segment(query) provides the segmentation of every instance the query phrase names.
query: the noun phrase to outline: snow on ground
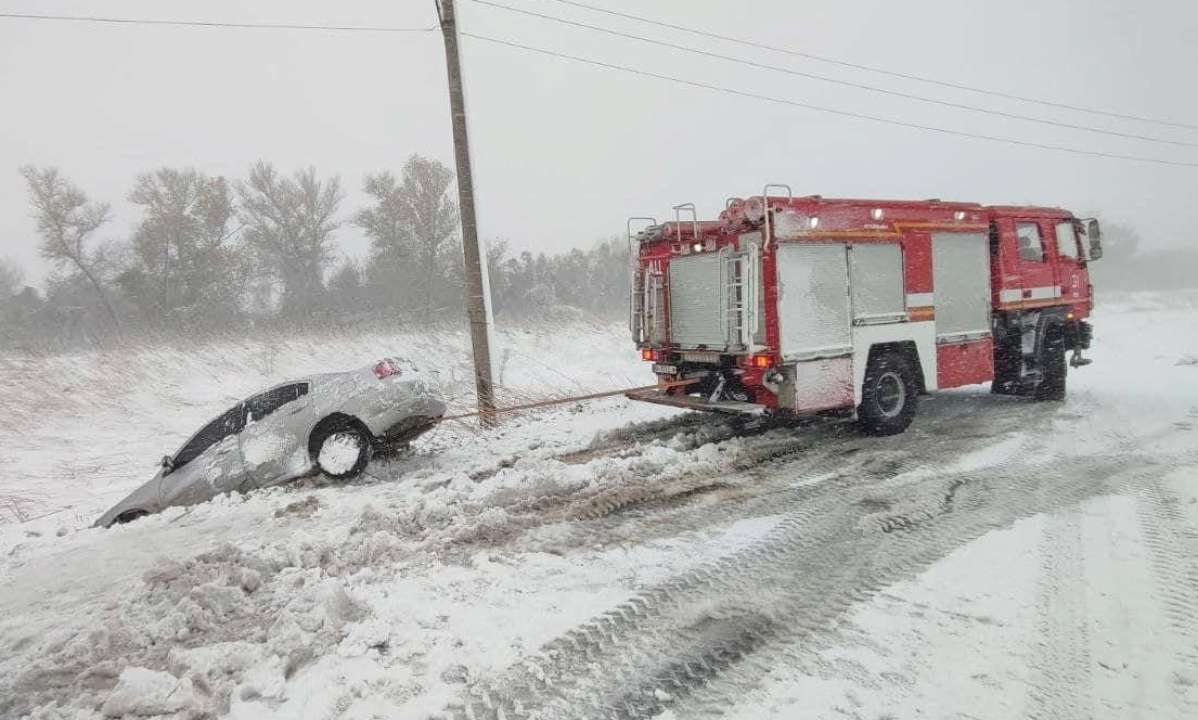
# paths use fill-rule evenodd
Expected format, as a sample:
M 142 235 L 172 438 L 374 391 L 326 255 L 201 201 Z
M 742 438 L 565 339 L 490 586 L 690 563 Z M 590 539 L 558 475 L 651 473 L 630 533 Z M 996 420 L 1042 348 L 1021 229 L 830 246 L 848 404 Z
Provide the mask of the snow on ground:
M 94 517 L 153 475 L 162 456 L 178 449 L 198 428 L 236 402 L 271 385 L 316 373 L 354 369 L 393 355 L 408 356 L 423 369 L 434 373 L 454 412 L 469 411 L 473 388 L 468 336 L 454 329 L 423 334 L 385 333 L 334 338 L 278 337 L 225 342 L 203 347 L 148 347 L 54 356 L 0 356 L 0 438 L 6 451 L 0 455 L 0 524 L 52 516 L 54 523 L 36 526 L 73 529 L 90 524 Z M 500 399 L 512 402 L 616 389 L 653 380 L 617 328 L 599 325 L 558 326 L 549 324 L 530 330 L 519 328 L 498 331 L 493 360 Z
M 1142 520 L 1143 502 L 1129 496 L 1102 496 L 1065 512 L 1032 516 L 961 547 L 915 579 L 897 583 L 847 613 L 834 632 L 811 646 L 796 648 L 727 717 L 743 720 L 767 717 L 956 718 L 1187 718 L 1198 701 L 1198 664 L 1193 662 L 1194 634 L 1179 632 L 1169 616 L 1178 610 L 1175 597 L 1193 590 L 1166 586 L 1185 579 L 1159 575 Z M 1198 522 L 1198 492 L 1193 467 L 1166 480 L 1180 502 L 1190 507 L 1189 528 Z
M 920 473 L 995 466 L 1018 454 L 1046 450 L 1063 459 L 1106 451 L 1122 443 L 1163 456 L 1180 454 L 1186 465 L 1161 467 L 1159 481 L 1189 543 L 1162 549 L 1152 539 L 1162 531 L 1151 516 L 1153 500 L 1139 495 L 1105 495 L 1063 512 L 1035 515 L 962 546 L 913 580 L 900 582 L 850 610 L 833 635 L 775 665 L 761 686 L 748 693 L 728 716 L 740 720 L 768 717 L 943 718 L 1189 718 L 1198 714 L 1198 617 L 1194 613 L 1198 581 L 1193 562 L 1198 540 L 1198 368 L 1184 360 L 1198 351 L 1198 301 L 1144 293 L 1104 303 L 1095 318 L 1094 364 L 1069 375 L 1069 417 L 1054 423 L 1053 437 L 1009 436 L 978 452 Z M 1168 567 L 1170 554 L 1188 556 L 1189 571 Z
M 87 528 L 98 513 L 152 473 L 152 463 L 230 402 L 283 379 L 405 354 L 441 371 L 441 385 L 466 409 L 469 377 L 464 336 L 375 335 L 321 342 L 296 338 L 203 348 L 0 360 L 5 410 L 0 426 L 0 495 L 9 498 L 10 523 L 0 526 L 0 715 L 50 719 L 148 716 L 264 718 L 436 718 L 514 668 L 539 673 L 540 648 L 605 613 L 693 571 L 704 578 L 712 561 L 764 553 L 809 492 L 845 480 L 842 471 L 873 473 L 878 504 L 910 516 L 942 495 L 901 499 L 902 490 L 947 474 L 963 477 L 1055 458 L 1064 466 L 1125 448 L 1162 460 L 1155 493 L 1113 492 L 997 527 L 853 604 L 830 625 L 782 650 L 721 706 L 728 717 L 1185 717 L 1198 701 L 1198 663 L 1193 663 L 1186 591 L 1198 519 L 1198 365 L 1198 302 L 1142 295 L 1105 303 L 1096 318 L 1095 364 L 1070 374 L 1070 400 L 1058 409 L 1019 403 L 971 388 L 934 398 L 909 435 L 878 440 L 831 434 L 796 455 L 797 429 L 773 429 L 739 438 L 727 424 L 617 398 L 515 416 L 493 431 L 448 423 L 422 439 L 411 455 L 373 461 L 365 478 L 343 485 L 309 481 L 167 512 L 108 532 Z M 509 399 L 640 385 L 650 378 L 619 327 L 503 331 L 497 361 Z M 633 717 L 691 717 L 663 686 Z M 965 451 L 931 463 L 917 447 L 942 441 L 919 430 L 921 419 Z M 776 591 L 767 581 L 759 595 L 738 597 L 744 606 L 766 604 Z M 1004 435 L 987 435 L 986 412 L 1004 420 Z

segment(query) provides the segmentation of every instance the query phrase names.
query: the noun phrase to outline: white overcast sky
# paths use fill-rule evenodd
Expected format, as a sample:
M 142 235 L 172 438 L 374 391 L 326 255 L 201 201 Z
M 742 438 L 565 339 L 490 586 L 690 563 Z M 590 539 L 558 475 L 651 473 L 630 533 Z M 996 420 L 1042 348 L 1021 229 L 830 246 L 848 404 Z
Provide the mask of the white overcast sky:
M 667 215 L 672 204 L 695 201 L 703 215 L 716 215 L 726 196 L 755 194 L 766 181 L 791 183 L 797 193 L 1056 205 L 1139 226 L 1147 247 L 1191 243 L 1198 169 L 1101 159 L 953 137 L 767 103 L 521 52 L 463 38 L 464 65 L 482 233 L 534 251 L 561 251 L 622 232 L 626 215 Z M 380 34 L 93 25 L 0 19 L 0 254 L 21 262 L 33 282 L 44 276 L 18 165 L 57 165 L 94 198 L 112 203 L 116 217 L 102 237 L 124 237 L 137 218 L 125 198 L 137 174 L 162 166 L 187 166 L 236 179 L 259 157 L 290 171 L 306 165 L 340 176 L 348 192 L 343 217 L 364 202 L 360 189 L 365 172 L 398 168 L 411 152 L 453 163 L 440 33 Z M 1142 0 L 906 0 L 756 0 L 744 2 L 589 0 L 595 4 L 837 58 L 1032 97 L 1198 124 L 1198 93 L 1191 92 L 1198 59 L 1198 6 L 1190 2 Z M 461 29 L 760 94 L 972 132 L 1116 153 L 1198 162 L 1198 147 L 1179 147 L 1080 132 L 928 105 L 678 52 L 529 18 L 459 0 Z M 184 20 L 422 26 L 436 23 L 432 0 L 288 0 L 169 2 L 142 0 L 0 0 L 0 12 L 68 13 Z M 541 0 L 498 0 L 516 6 L 805 71 L 1058 121 L 1198 143 L 1198 132 L 1057 110 L 890 78 L 700 38 Z M 348 223 L 338 235 L 343 254 L 362 255 L 367 243 Z

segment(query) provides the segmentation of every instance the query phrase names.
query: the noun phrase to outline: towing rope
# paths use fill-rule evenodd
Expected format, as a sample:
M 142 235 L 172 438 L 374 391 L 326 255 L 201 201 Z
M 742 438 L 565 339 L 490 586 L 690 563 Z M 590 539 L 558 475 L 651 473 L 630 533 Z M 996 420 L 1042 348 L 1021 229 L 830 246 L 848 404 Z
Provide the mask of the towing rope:
M 697 379 L 667 382 L 651 385 L 553 399 L 501 408 L 496 408 L 491 412 L 495 414 L 515 412 L 560 404 L 590 400 L 644 391 L 666 389 L 691 385 L 700 381 Z M 443 416 L 435 421 L 437 423 L 454 420 L 459 420 L 483 415 L 482 410 L 473 412 Z

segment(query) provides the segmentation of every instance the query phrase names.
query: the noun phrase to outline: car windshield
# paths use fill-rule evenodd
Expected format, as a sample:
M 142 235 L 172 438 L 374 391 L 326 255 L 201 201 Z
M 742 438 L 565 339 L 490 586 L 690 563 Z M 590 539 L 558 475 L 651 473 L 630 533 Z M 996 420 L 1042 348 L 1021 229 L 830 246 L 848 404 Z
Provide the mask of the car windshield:
M 244 405 L 240 403 L 209 422 L 180 448 L 171 461 L 171 471 L 176 470 L 186 465 L 214 445 L 226 438 L 241 431 L 245 424 Z

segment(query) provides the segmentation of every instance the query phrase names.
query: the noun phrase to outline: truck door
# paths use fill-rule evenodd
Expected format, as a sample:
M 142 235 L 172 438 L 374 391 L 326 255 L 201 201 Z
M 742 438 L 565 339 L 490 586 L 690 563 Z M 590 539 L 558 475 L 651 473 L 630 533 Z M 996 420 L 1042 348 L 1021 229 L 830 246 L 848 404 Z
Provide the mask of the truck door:
M 1054 231 L 1051 223 L 1033 219 L 1017 219 L 1015 223 L 1018 248 L 1018 260 L 1022 285 L 1022 302 L 1026 308 L 1038 306 L 1060 297 L 1060 288 L 1056 274 L 1056 260 L 1051 241 Z
M 1087 296 L 1088 278 L 1081 257 L 1079 239 L 1072 220 L 1064 220 L 1054 223 L 1058 280 L 1063 301 L 1070 304 L 1085 303 Z

